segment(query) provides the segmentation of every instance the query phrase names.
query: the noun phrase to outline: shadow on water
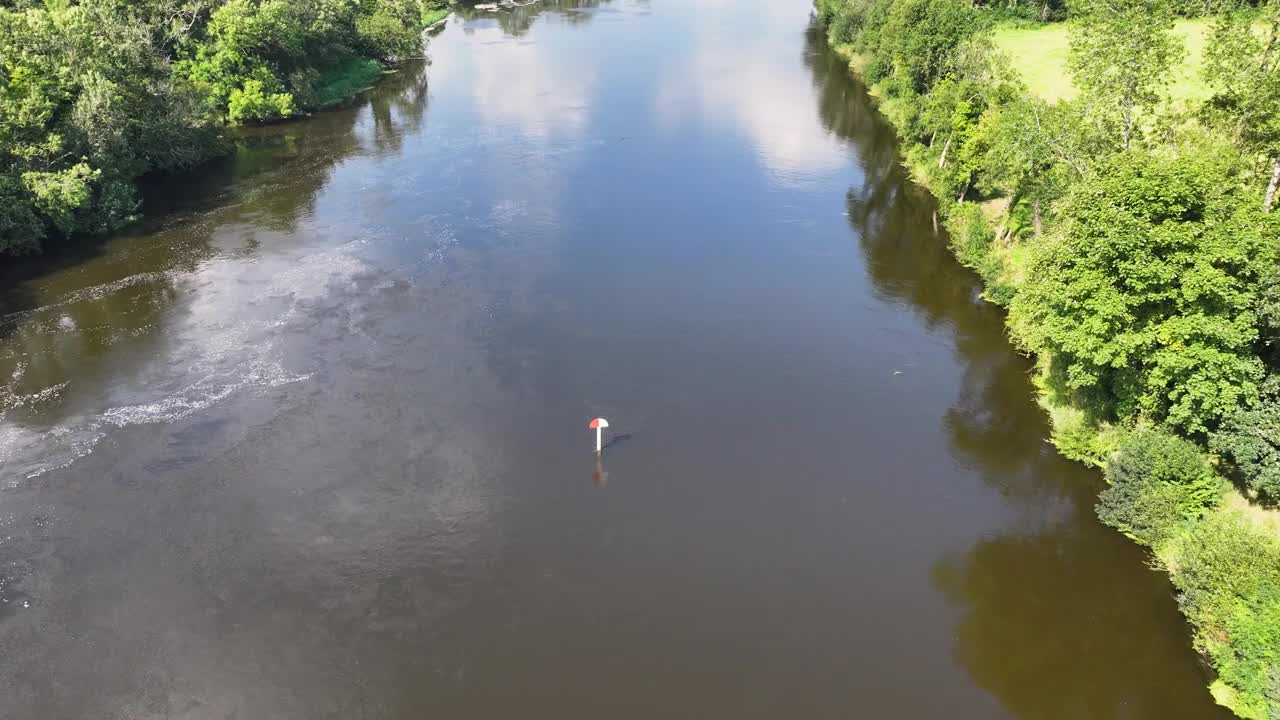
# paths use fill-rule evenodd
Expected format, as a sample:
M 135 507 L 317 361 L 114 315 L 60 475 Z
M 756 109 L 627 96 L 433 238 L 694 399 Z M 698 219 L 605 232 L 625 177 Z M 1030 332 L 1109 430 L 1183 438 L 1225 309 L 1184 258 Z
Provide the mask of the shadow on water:
M 620 434 L 613 437 L 602 445 L 602 451 L 607 450 L 630 440 L 633 438 L 633 434 L 629 433 Z
M 913 310 L 934 330 L 945 330 L 965 369 L 960 394 L 944 418 L 952 456 L 975 471 L 1007 501 L 1015 519 L 1008 526 L 937 562 L 932 571 L 932 584 L 959 614 L 953 656 L 978 685 L 994 695 L 1015 717 L 1042 720 L 1097 718 L 1227 717 L 1204 690 L 1207 679 L 1193 656 L 1185 623 L 1177 612 L 1165 576 L 1147 569 L 1142 551 L 1097 522 L 1092 510 L 1101 481 L 1096 472 L 1061 458 L 1047 442 L 1047 421 L 1033 399 L 1029 360 L 1015 353 L 1006 340 L 1001 311 L 979 299 L 980 282 L 949 255 L 944 231 L 931 232 L 934 202 L 901 168 L 894 131 L 867 100 L 865 87 L 850 75 L 846 62 L 829 50 L 821 33 L 811 31 L 805 56 L 818 92 L 821 119 L 835 135 L 854 140 L 865 181 L 847 196 L 848 221 L 858 237 L 870 278 L 878 294 Z

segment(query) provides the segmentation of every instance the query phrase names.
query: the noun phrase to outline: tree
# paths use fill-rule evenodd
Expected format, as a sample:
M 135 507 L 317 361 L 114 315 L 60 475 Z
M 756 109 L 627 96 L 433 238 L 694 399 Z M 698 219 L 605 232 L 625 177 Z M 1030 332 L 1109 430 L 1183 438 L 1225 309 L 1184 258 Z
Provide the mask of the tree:
M 130 181 L 148 169 L 186 167 L 200 158 L 203 139 L 198 120 L 187 114 L 191 105 L 175 93 L 169 81 L 169 64 L 143 19 L 149 6 L 112 0 L 91 0 L 80 3 L 49 3 L 20 10 L 0 9 L 0 178 L 0 224 L 5 230 L 2 249 L 10 252 L 36 250 L 40 238 L 88 230 L 112 230 L 132 218 L 136 207 Z
M 1220 149 L 1211 147 L 1194 156 L 1159 155 L 1134 151 L 1115 156 L 1074 189 L 1064 209 L 1061 235 L 1039 247 L 1022 289 L 1011 305 L 1011 322 L 1021 329 L 1029 346 L 1051 354 L 1050 382 L 1059 390 L 1080 400 L 1096 417 L 1126 419 L 1146 417 L 1187 433 L 1205 433 L 1237 406 L 1255 400 L 1263 366 L 1253 351 L 1257 333 L 1254 305 L 1257 281 L 1275 260 L 1277 224 L 1253 204 L 1241 204 L 1239 183 Z
M 1129 149 L 1143 112 L 1157 105 L 1168 82 L 1168 70 L 1182 58 L 1184 50 L 1172 32 L 1174 16 L 1168 0 L 1078 0 L 1071 5 L 1077 19 L 1071 30 L 1069 62 L 1073 81 L 1087 101 L 1103 119 L 1118 122 L 1122 149 Z
M 954 68 L 959 48 L 976 36 L 983 25 L 983 18 L 968 0 L 899 0 L 890 7 L 883 29 L 879 29 L 878 59 L 884 62 L 889 73 L 904 89 L 924 94 Z
M 373 65 L 419 52 L 423 20 L 437 4 L 429 0 L 0 0 L 0 253 L 34 252 L 45 237 L 113 230 L 137 215 L 133 180 L 147 171 L 189 168 L 217 151 L 217 125 L 267 121 L 319 106 L 324 99 L 342 95 L 343 83 L 363 87 L 351 80 L 353 66 L 364 79 Z
M 1060 198 L 1070 183 L 1085 178 L 1092 156 L 1088 135 L 1074 106 L 1064 103 L 1049 104 L 1027 93 L 1020 93 L 1009 102 L 983 118 L 989 148 L 981 157 L 979 165 L 979 188 L 988 193 L 1004 192 L 1010 198 L 1010 214 L 1018 212 L 1024 198 L 1029 204 L 1031 223 L 1037 235 L 1042 232 L 1050 204 Z
M 1214 22 L 1205 54 L 1204 77 L 1215 93 L 1206 105 L 1209 116 L 1229 128 L 1234 138 L 1247 150 L 1265 157 L 1269 161 L 1270 173 L 1262 203 L 1265 211 L 1271 212 L 1280 183 L 1280 82 L 1280 0 L 1264 0 L 1256 13 L 1243 6 L 1220 13 Z M 1262 25 L 1263 33 L 1254 32 L 1255 23 Z

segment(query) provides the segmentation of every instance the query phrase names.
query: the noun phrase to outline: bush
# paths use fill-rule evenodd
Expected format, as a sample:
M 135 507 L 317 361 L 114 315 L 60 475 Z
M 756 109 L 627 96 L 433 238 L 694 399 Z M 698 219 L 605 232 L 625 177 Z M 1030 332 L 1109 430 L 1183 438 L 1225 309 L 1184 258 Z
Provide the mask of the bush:
M 1106 466 L 1105 473 L 1109 486 L 1100 496 L 1098 515 L 1104 523 L 1130 535 L 1146 545 L 1158 547 L 1171 538 L 1189 522 L 1197 519 L 1218 503 L 1222 485 L 1215 475 L 1206 456 L 1192 443 L 1162 431 L 1147 430 L 1135 433 L 1125 440 Z
M 358 18 L 356 22 L 356 30 L 363 50 L 377 58 L 388 61 L 407 58 L 420 50 L 421 46 L 420 39 L 416 30 L 408 26 L 388 8 L 382 7 L 372 14 Z
M 1180 594 L 1180 606 L 1194 627 L 1196 648 L 1208 656 L 1220 679 L 1216 686 L 1231 688 L 1228 692 L 1214 694 L 1227 697 L 1233 710 L 1247 718 L 1280 718 L 1280 588 L 1280 541 L 1236 514 L 1215 513 L 1196 525 L 1178 544 L 1172 558 L 1172 579 Z
M 831 20 L 829 27 L 829 38 L 834 45 L 844 45 L 853 43 L 857 35 L 858 28 L 856 16 L 850 13 L 841 13 L 835 15 Z
M 1264 384 L 1261 403 L 1255 408 L 1240 408 L 1226 419 L 1219 430 L 1210 437 L 1210 445 L 1229 465 L 1244 486 L 1257 493 L 1261 500 L 1270 504 L 1280 503 L 1280 376 L 1272 375 Z
M 32 201 L 20 180 L 12 176 L 0 174 L 0 253 L 16 254 L 33 251 L 39 249 L 39 241 L 45 232 L 39 217 L 32 211 Z
M 951 237 L 951 248 L 961 263 L 975 271 L 983 281 L 986 297 L 994 303 L 1004 306 L 1010 302 L 1015 290 L 1004 278 L 1003 264 L 994 247 L 994 231 L 984 216 L 981 207 L 974 203 L 962 203 L 953 207 L 947 214 L 947 228 Z
M 101 171 L 93 169 L 86 163 L 82 162 L 62 172 L 27 172 L 22 175 L 22 180 L 32 198 L 34 207 L 43 214 L 57 231 L 65 235 L 69 234 L 76 228 L 76 215 L 91 202 L 93 191 L 93 186 L 101 175 Z
M 287 118 L 293 114 L 293 97 L 289 93 L 272 92 L 266 88 L 261 80 L 246 80 L 242 88 L 233 90 L 229 96 L 227 113 L 228 119 L 231 123 L 258 122 L 275 118 Z

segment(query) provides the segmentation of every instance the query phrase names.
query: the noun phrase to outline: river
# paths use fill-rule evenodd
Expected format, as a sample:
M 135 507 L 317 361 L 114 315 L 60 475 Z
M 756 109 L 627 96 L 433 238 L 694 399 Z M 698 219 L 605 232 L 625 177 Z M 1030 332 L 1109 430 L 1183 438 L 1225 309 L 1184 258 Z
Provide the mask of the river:
M 430 43 L 431 63 L 404 68 L 351 108 L 245 134 L 236 155 L 198 175 L 150 183 L 147 219 L 130 232 L 6 269 L 0 332 L 0 716 L 9 720 L 299 718 L 1019 718 L 1027 720 L 1221 718 L 1165 577 L 1149 568 L 1140 549 L 1093 518 L 1098 474 L 1056 457 L 1028 381 L 1029 362 L 1009 348 L 999 316 L 932 227 L 932 203 L 899 169 L 893 133 L 810 24 L 805 0 L 548 2 L 452 19 Z M 587 420 L 600 414 L 613 423 L 601 466 L 595 464 Z

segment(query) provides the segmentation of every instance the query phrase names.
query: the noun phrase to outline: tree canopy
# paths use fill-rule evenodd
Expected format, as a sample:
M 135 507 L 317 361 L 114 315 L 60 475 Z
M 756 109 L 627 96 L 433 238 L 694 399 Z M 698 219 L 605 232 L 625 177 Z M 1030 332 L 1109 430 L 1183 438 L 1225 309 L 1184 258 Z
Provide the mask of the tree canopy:
M 1010 311 L 1020 326 L 1030 328 L 1030 341 L 1053 352 L 1053 380 L 1100 415 L 1111 418 L 1141 415 L 1193 434 L 1204 433 L 1240 404 L 1253 402 L 1264 369 L 1253 348 L 1257 337 L 1254 286 L 1275 260 L 1275 223 L 1258 209 L 1242 202 L 1238 182 L 1218 158 L 1207 153 L 1191 156 L 1128 153 L 1117 156 L 1075 188 L 1064 218 L 1063 237 L 1044 246 Z
M 46 238 L 111 231 L 132 219 L 138 208 L 132 180 L 148 171 L 190 168 L 217 151 L 220 126 L 286 118 L 318 107 L 335 93 L 328 87 L 356 69 L 368 73 L 367 57 L 387 63 L 420 53 L 422 20 L 437 6 L 436 0 L 8 0 L 0 3 L 0 254 L 35 251 Z

